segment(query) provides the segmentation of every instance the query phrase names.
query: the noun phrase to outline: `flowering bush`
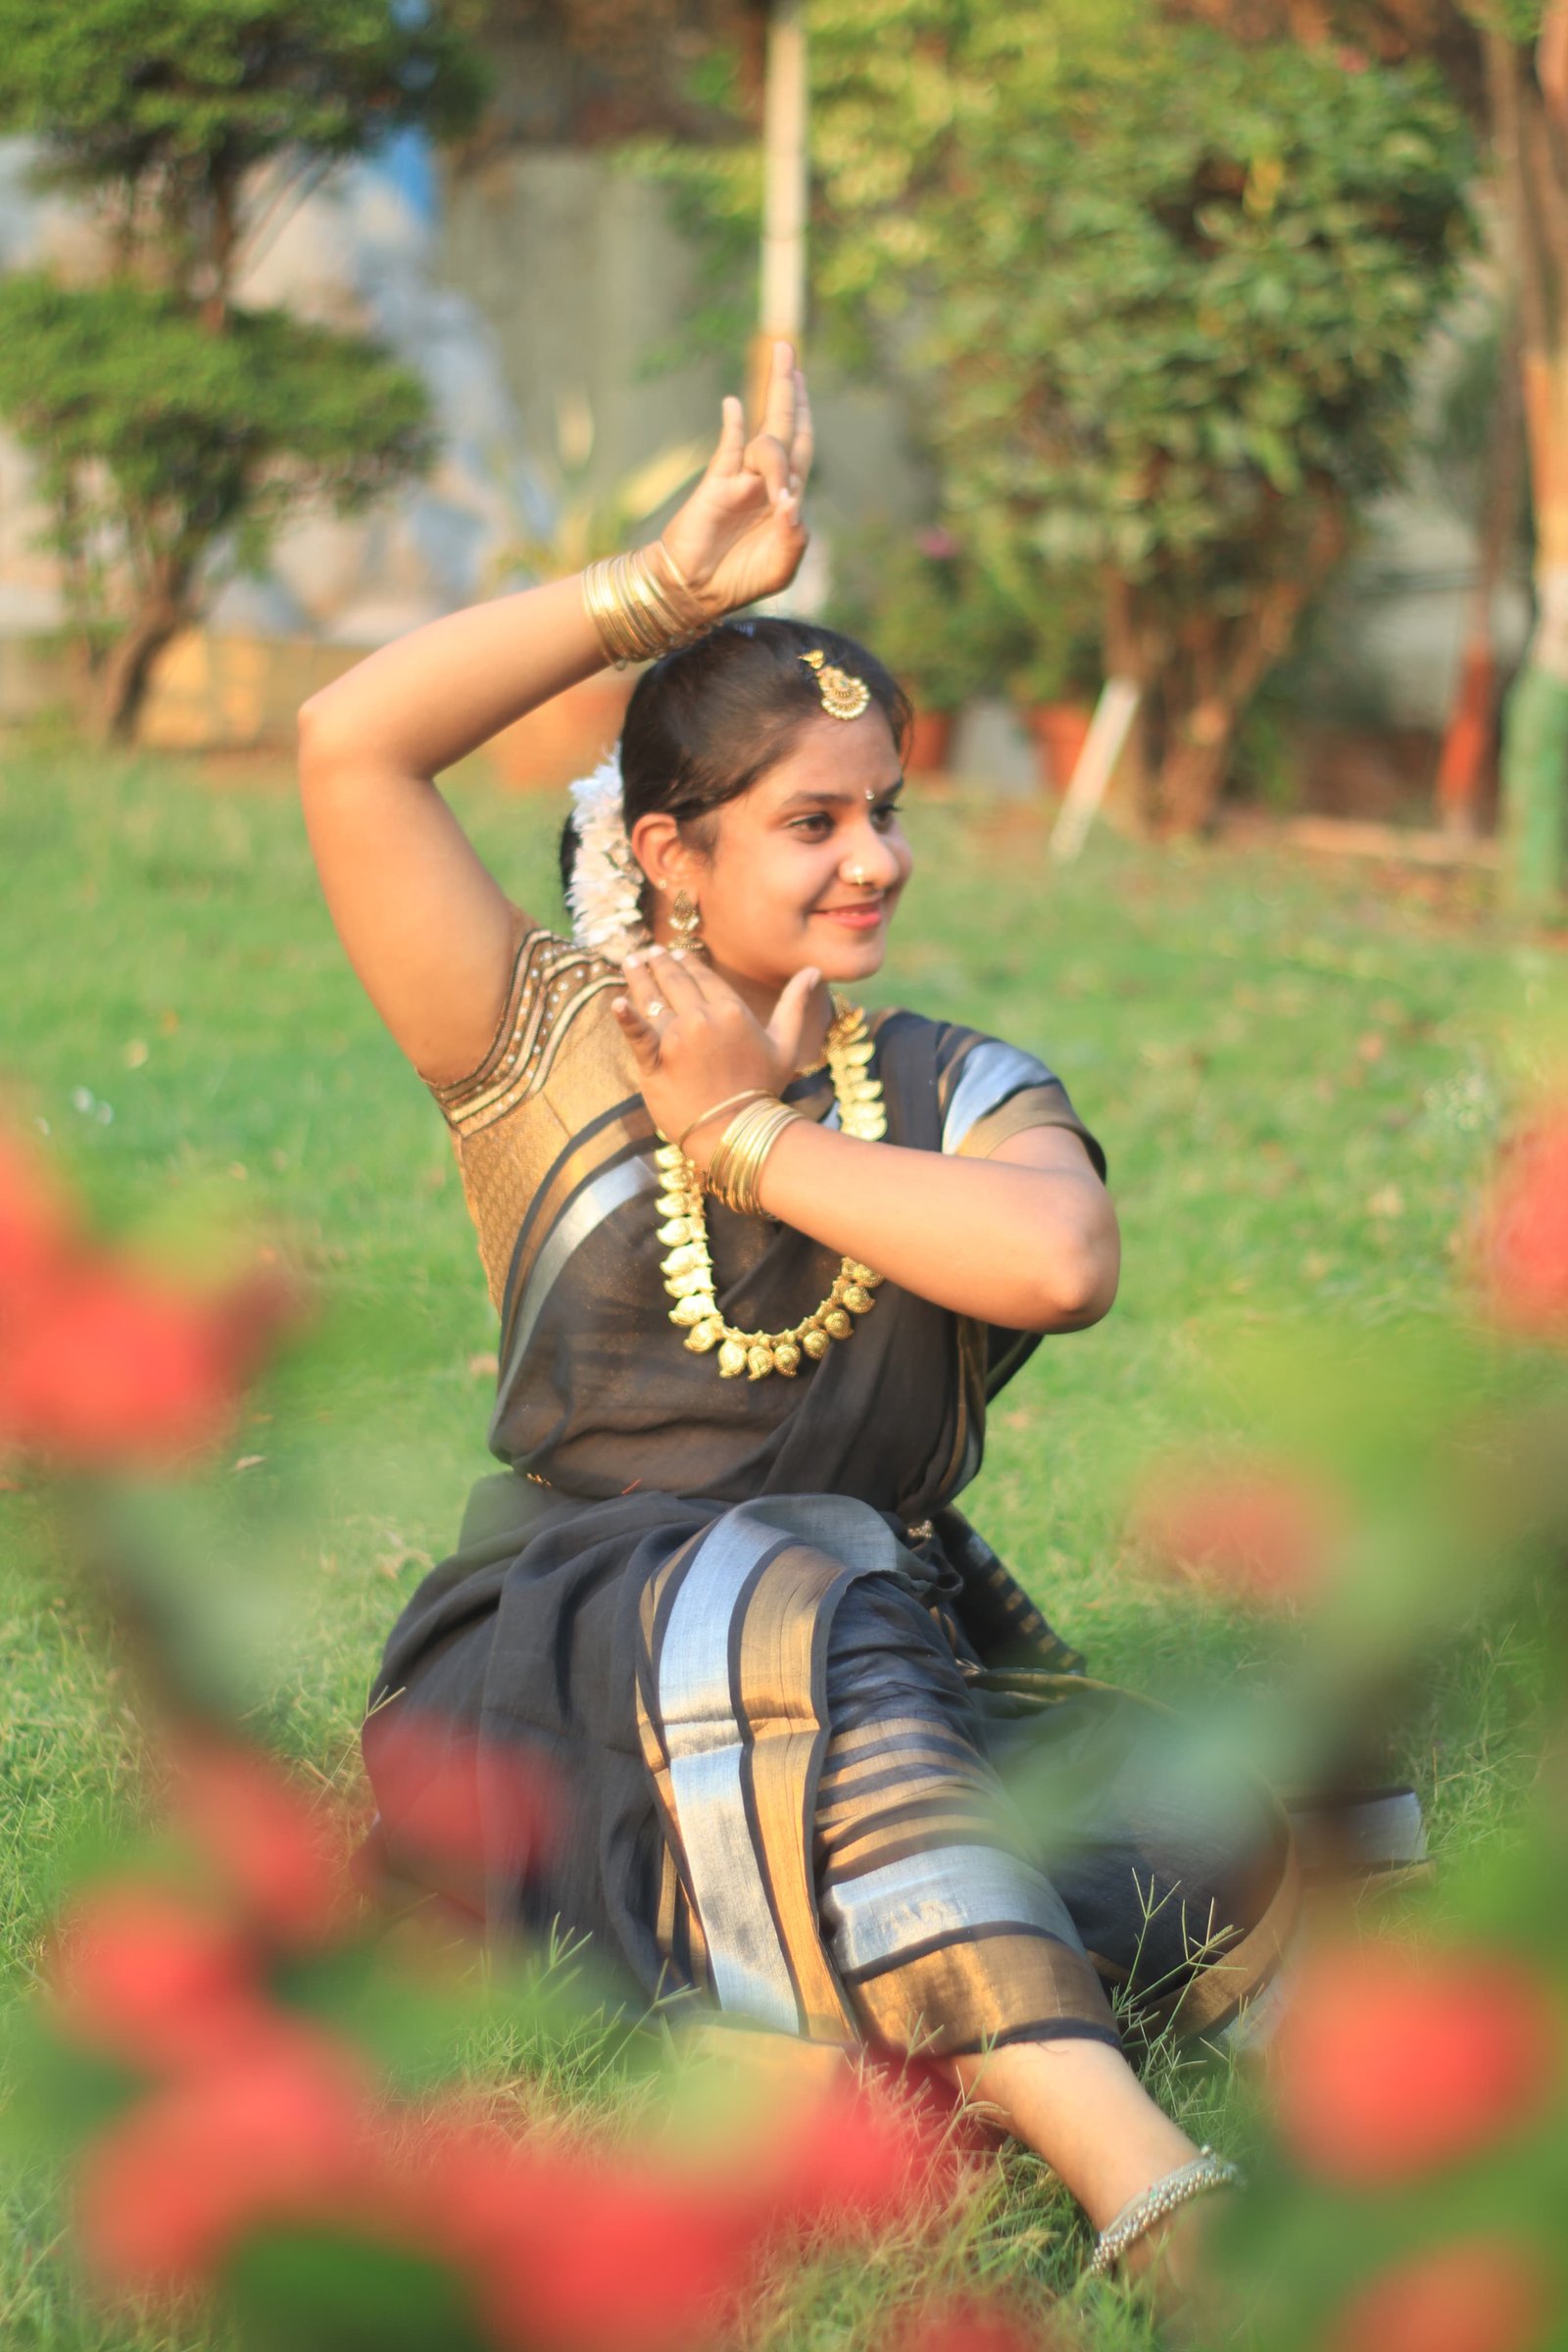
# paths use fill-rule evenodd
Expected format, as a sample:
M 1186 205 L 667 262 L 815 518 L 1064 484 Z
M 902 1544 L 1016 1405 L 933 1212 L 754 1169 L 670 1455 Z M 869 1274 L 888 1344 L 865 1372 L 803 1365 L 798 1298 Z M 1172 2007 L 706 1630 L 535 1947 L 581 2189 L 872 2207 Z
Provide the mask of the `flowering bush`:
M 920 2103 L 845 2068 L 835 2083 L 776 2100 L 740 2142 L 695 2158 L 655 2142 L 612 2152 L 564 2131 L 510 2129 L 460 2087 L 418 2103 L 400 2093 L 373 2037 L 386 1987 L 376 1978 L 412 1964 L 379 1958 L 373 1927 L 321 1866 L 347 1843 L 266 1759 L 228 1744 L 187 1743 L 166 1788 L 167 1851 L 77 1894 L 58 1926 L 47 1974 L 45 2080 L 63 2091 L 75 2065 L 111 2060 L 122 2088 L 75 2154 L 74 2205 L 77 2248 L 97 2293 L 114 2302 L 222 2297 L 243 2322 L 258 2298 L 288 2301 L 301 2342 L 333 2344 L 333 2294 L 373 2303 L 378 2264 L 416 2259 L 472 2344 L 505 2352 L 673 2352 L 717 2339 L 759 2264 L 781 2237 L 880 2228 L 953 2182 L 941 2126 Z M 548 1792 L 524 1788 L 520 1760 L 510 1755 L 497 1787 L 525 1797 L 528 1819 L 549 1818 Z M 464 1991 L 452 1986 L 443 2016 L 455 2042 L 464 2023 Z M 343 1967 L 357 1971 L 360 2004 L 342 2008 Z M 461 1863 L 468 1822 L 455 1810 Z M 293 2276 L 303 2246 L 317 2253 Z
M 20 1144 L 0 1130 L 0 1450 L 33 1455 L 61 1468 L 167 1466 L 217 1443 L 230 1427 L 245 1384 L 298 1305 L 295 1295 L 274 1264 L 262 1263 L 220 1290 L 199 1292 L 177 1286 L 94 1244 Z
M 883 2229 L 953 2189 L 956 2138 L 943 2106 L 870 2070 L 782 2087 L 706 2155 L 657 2135 L 614 2149 L 562 2128 L 526 2130 L 457 2073 L 465 2035 L 484 2020 L 551 2024 L 534 1978 L 506 1963 L 468 1969 L 444 1932 L 386 1940 L 350 1869 L 356 1847 L 480 1911 L 485 1872 L 500 1865 L 521 1883 L 548 1852 L 561 1813 L 547 1768 L 532 1751 L 497 1748 L 393 1702 L 365 1727 L 380 1819 L 281 1768 L 234 1725 L 184 1710 L 157 1730 L 150 1776 L 157 1835 L 70 1895 L 50 1936 L 34 2032 L 17 2053 L 33 2113 L 68 2123 L 74 2246 L 93 2292 L 110 2305 L 223 2304 L 243 2334 L 332 2352 L 348 2341 L 454 2352 L 685 2352 L 725 2335 L 760 2266 L 779 2242 Z M 105 1474 L 185 1462 L 230 1424 L 249 1371 L 291 1302 L 270 1277 L 202 1294 L 159 1281 L 89 1238 L 36 1158 L 0 1135 L 0 1438 L 43 1466 Z
M 1339 1517 L 1325 1486 L 1287 1465 L 1248 1459 L 1228 1468 L 1197 1469 L 1171 1465 L 1151 1475 L 1135 1508 L 1131 1529 L 1143 1557 L 1159 1572 L 1188 1580 L 1234 1603 L 1268 1606 L 1308 1604 L 1323 1594 L 1331 1563 Z
M 1498 2232 L 1430 2249 L 1377 2275 L 1355 2294 L 1339 2316 L 1331 2340 L 1331 2352 L 1531 2352 L 1548 2339 L 1555 2297 L 1552 2271 L 1538 2247 Z
M 1365 2186 L 1400 2181 L 1464 2161 L 1537 2126 L 1563 2092 L 1561 2035 L 1553 1993 L 1539 1972 L 1499 1950 L 1430 1951 L 1405 1941 L 1381 1939 L 1359 1947 L 1332 1947 L 1318 1953 L 1298 1976 L 1274 2054 L 1276 2112 L 1283 2140 L 1302 2168 L 1326 2179 Z
M 1477 1269 L 1485 1302 L 1500 1324 L 1526 1335 L 1558 1340 L 1568 1339 L 1568 1103 L 1551 1103 L 1517 1137 L 1503 1161 L 1481 1217 Z

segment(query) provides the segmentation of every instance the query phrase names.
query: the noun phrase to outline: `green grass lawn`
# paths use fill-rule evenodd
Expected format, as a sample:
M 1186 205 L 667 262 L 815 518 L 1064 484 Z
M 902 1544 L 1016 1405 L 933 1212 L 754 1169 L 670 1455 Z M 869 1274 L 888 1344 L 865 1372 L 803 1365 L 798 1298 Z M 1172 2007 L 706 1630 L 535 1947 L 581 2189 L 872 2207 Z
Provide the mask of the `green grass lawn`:
M 909 819 L 918 864 L 878 998 L 968 1019 L 1046 1054 L 1106 1146 L 1126 1241 L 1122 1296 L 1100 1329 L 1046 1344 L 995 1409 L 986 1468 L 964 1506 L 1102 1676 L 1182 1697 L 1267 1670 L 1255 1624 L 1152 1592 L 1119 1564 L 1128 1484 L 1140 1461 L 1244 1425 L 1249 1401 L 1226 1367 L 1234 1335 L 1261 1323 L 1305 1333 L 1327 1318 L 1370 1330 L 1437 1313 L 1450 1284 L 1450 1245 L 1509 1097 L 1547 951 L 1510 948 L 1458 882 L 1399 891 L 1384 873 L 1307 865 L 1280 851 L 1146 851 L 1103 836 L 1070 873 L 1048 865 L 1042 812 L 1017 802 L 920 803 Z M 197 1492 L 156 1506 L 192 1562 L 239 1572 L 257 1606 L 231 1609 L 232 1638 L 259 1678 L 270 1735 L 330 1774 L 343 1769 L 381 1635 L 429 1560 L 451 1545 L 468 1483 L 482 1473 L 493 1321 L 442 1121 L 365 1003 L 327 925 L 285 776 L 216 785 L 188 767 L 72 754 L 14 753 L 0 766 L 0 1081 L 15 1112 L 44 1133 L 103 1225 L 172 1244 L 238 1225 L 281 1234 L 318 1273 L 321 1306 L 313 1336 L 265 1384 L 227 1458 Z M 0 1618 L 8 1674 L 0 1740 L 0 1918 L 11 1992 L 30 1980 L 56 1855 L 122 1811 L 136 1738 L 124 1682 L 61 1556 L 42 1498 L 22 1486 L 0 1495 Z M 1525 1672 L 1497 1634 L 1438 1671 L 1399 1759 L 1429 1801 L 1439 1852 L 1486 1835 L 1524 1771 Z M 1040 2194 L 1039 2167 L 1019 2155 L 922 2267 L 1022 2279 L 1071 2277 L 1060 2205 Z M 0 2266 L 0 2342 L 53 2352 L 130 2341 L 78 2312 L 38 2244 L 53 2226 L 23 2195 Z M 512 895 L 553 916 L 556 801 L 500 796 L 477 766 L 451 795 Z M 829 2268 L 778 2283 L 770 2339 L 793 2350 L 849 2343 L 877 2301 L 864 2277 Z M 1198 2073 L 1175 2090 L 1200 2121 L 1230 2094 Z M 1131 2324 L 1110 2314 L 1095 2339 L 1111 2345 Z

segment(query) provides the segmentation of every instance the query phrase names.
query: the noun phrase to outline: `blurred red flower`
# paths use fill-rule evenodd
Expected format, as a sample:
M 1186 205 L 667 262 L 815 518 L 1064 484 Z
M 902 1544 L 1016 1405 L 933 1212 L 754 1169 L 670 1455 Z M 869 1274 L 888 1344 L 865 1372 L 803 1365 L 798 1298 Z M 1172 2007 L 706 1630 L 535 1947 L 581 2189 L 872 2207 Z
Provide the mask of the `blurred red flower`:
M 57 1932 L 49 1971 L 52 2022 L 64 2038 L 142 2070 L 177 2070 L 215 2062 L 265 2033 L 271 2019 L 246 1941 L 231 1925 L 147 1884 L 127 1883 L 102 1886 L 79 1898 L 65 1915 Z
M 298 1303 L 297 1294 L 277 1269 L 263 1265 L 216 1293 L 190 1293 L 91 1243 L 36 1159 L 13 1138 L 0 1136 L 0 1450 L 18 1449 L 68 1467 L 165 1465 L 219 1439 L 232 1422 L 244 1383 Z
M 1249 1463 L 1227 1471 L 1173 1468 L 1152 1478 L 1135 1507 L 1131 1529 L 1144 1556 L 1158 1570 L 1212 1587 L 1227 1599 L 1251 1603 L 1298 1605 L 1312 1601 L 1324 1588 L 1340 1519 L 1329 1490 L 1300 1472 L 1280 1464 Z
M 570 2352 L 676 2352 L 715 2336 L 755 2268 L 762 2239 L 755 2218 L 737 2201 L 713 2190 L 660 2180 L 651 2166 L 616 2170 L 551 2164 L 536 2180 L 526 2218 L 489 2265 L 481 2299 L 504 2342 L 528 2352 L 543 2344 Z
M 562 2135 L 518 2141 L 455 2110 L 409 2138 L 395 2200 L 407 2230 L 467 2276 L 497 2343 L 523 2352 L 677 2352 L 717 2339 L 770 2246 L 802 2228 L 851 2229 L 893 2219 L 931 2188 L 930 2140 L 905 2108 L 882 2096 L 868 2100 L 851 2082 L 792 2113 L 780 2146 L 773 2129 L 729 2151 L 721 2166 L 685 2164 L 647 2150 L 612 2160 Z
M 410 2141 L 396 2193 L 399 2209 L 416 2239 L 466 2276 L 487 2328 L 498 2345 L 520 2352 L 676 2352 L 710 2340 L 754 2267 L 762 2233 L 757 2210 L 733 2186 L 690 2180 L 646 2158 L 611 2162 L 563 2134 L 517 2142 L 501 2130 L 456 2116 L 435 2121 Z
M 277 2018 L 269 2033 L 219 2063 L 184 2074 L 145 2098 L 87 2146 L 77 2175 L 76 2232 L 87 2266 L 101 2285 L 124 2294 L 181 2294 L 210 2285 L 224 2258 L 249 2232 L 270 2223 L 315 2223 L 343 2214 L 373 2216 L 379 2200 L 378 2122 L 362 2069 L 345 2047 L 313 2031 Z
M 1355 2294 L 1341 2314 L 1326 2342 L 1325 2352 L 1534 2352 L 1550 2334 L 1554 2313 L 1554 2284 L 1539 2252 L 1509 2237 L 1489 2234 L 1431 2249 L 1380 2274 Z
M 39 1158 L 6 1131 L 0 1129 L 0 1325 L 19 1309 L 22 1299 L 38 1288 L 66 1255 L 74 1230 L 64 1200 L 49 1182 Z
M 1559 2023 L 1549 1991 L 1522 1962 L 1487 1951 L 1428 1952 L 1395 1941 L 1322 1951 L 1303 1965 L 1273 2049 L 1271 2061 L 1280 2132 L 1298 2163 L 1321 2178 L 1367 2185 L 1400 2181 L 1466 2159 L 1534 2122 L 1555 2093 L 1561 2061 Z
M 340 1832 L 323 1805 L 272 1759 L 257 1750 L 188 1739 L 177 1745 L 170 1791 L 171 1810 L 197 1841 L 217 1875 L 268 1940 L 291 1948 L 309 1948 L 331 1938 L 351 1916 L 353 1889 Z
M 889 2220 L 953 2187 L 956 2152 L 951 2135 L 943 2132 L 941 2110 L 918 2091 L 874 2076 L 860 2082 L 846 2071 L 845 2081 L 814 2100 L 756 2158 L 758 2191 L 770 2201 L 778 2221 L 804 2229 L 854 2229 Z
M 463 1894 L 492 1870 L 516 1879 L 538 1866 L 557 1837 L 560 1815 L 559 1788 L 551 1766 L 539 1752 L 481 1740 L 471 1725 L 413 1711 L 395 1700 L 371 1715 L 361 1729 L 365 1760 L 380 1811 L 382 1839 L 392 1857 L 414 1863 L 442 1886 Z
M 1053 2339 L 999 2305 L 962 2300 L 921 2310 L 890 2338 L 888 2352 L 1045 2352 Z
M 79 1257 L 34 1290 L 24 1313 L 4 1317 L 5 1348 L 0 1363 L 0 1444 L 71 1467 L 163 1466 L 218 1442 L 232 1424 L 246 1375 L 253 1369 L 269 1331 L 286 1312 L 282 1289 L 269 1280 L 247 1281 L 213 1298 L 189 1298 L 105 1256 Z
M 1504 1326 L 1532 1336 L 1568 1339 L 1568 1103 L 1552 1105 L 1513 1142 L 1502 1159 L 1480 1218 L 1476 1270 L 1490 1313 Z

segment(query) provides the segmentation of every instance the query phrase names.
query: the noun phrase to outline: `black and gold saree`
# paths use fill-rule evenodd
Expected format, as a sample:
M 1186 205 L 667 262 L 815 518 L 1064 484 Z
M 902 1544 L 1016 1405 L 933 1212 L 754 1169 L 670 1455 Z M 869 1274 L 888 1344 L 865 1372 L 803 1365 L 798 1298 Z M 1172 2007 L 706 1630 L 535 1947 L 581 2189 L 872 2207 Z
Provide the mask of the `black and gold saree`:
M 662 1284 L 653 1133 L 610 1002 L 620 975 L 564 941 L 522 925 L 510 1000 L 491 1051 L 469 1079 L 434 1091 L 451 1126 L 502 1329 L 491 1448 L 507 1467 L 475 1488 L 457 1552 L 428 1575 L 391 1633 L 366 1742 L 373 1782 L 379 1726 L 410 1709 L 469 1739 L 546 1750 L 572 1813 L 544 1880 L 520 1880 L 501 1822 L 485 1903 L 492 1922 L 583 1933 L 647 1997 L 705 1996 L 727 2011 L 798 2033 L 952 2054 L 1029 2035 L 1116 2037 L 1111 1995 L 1199 2032 L 1222 2027 L 1271 1974 L 1291 1909 L 1292 1853 L 1283 1814 L 1260 1789 L 1198 1788 L 1162 1749 L 1159 1712 L 1096 1684 L 954 1504 L 980 1464 L 987 1403 L 1038 1341 L 962 1319 L 886 1282 L 850 1339 L 792 1378 L 720 1379 L 713 1358 L 685 1350 Z M 1069 1125 L 1103 1165 L 1057 1079 L 1033 1055 L 956 1024 L 892 1010 L 870 1019 L 892 1144 L 983 1156 L 1031 1125 Z M 838 1257 L 794 1230 L 714 1205 L 708 1212 L 722 1315 L 748 1329 L 791 1324 L 830 1288 Z M 797 1079 L 789 1097 L 807 1115 L 837 1119 L 828 1079 Z

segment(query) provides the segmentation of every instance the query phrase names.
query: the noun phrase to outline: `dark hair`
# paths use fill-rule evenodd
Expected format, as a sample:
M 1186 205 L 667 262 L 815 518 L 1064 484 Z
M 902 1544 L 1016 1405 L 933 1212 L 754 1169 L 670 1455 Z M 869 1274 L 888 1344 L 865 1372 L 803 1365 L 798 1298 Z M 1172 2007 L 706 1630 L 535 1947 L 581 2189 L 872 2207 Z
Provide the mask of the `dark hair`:
M 691 645 L 662 657 L 639 679 L 625 713 L 620 748 L 626 833 L 646 814 L 668 811 L 681 821 L 700 820 L 750 789 L 788 753 L 801 729 L 824 709 L 816 676 L 800 657 L 813 652 L 864 681 L 903 757 L 913 715 L 909 699 L 881 662 L 851 638 L 813 623 L 781 617 L 724 620 Z M 576 828 L 568 815 L 561 840 L 562 887 L 568 888 L 577 848 Z

